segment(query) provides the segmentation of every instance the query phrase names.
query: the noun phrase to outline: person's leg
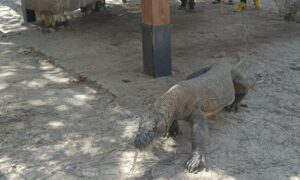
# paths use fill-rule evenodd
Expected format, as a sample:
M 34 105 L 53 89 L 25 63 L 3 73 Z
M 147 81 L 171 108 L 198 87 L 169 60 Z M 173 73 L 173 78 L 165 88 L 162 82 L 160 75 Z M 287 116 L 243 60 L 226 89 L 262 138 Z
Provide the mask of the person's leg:
M 228 0 L 227 4 L 230 5 L 234 5 L 234 4 L 233 0 Z
M 181 4 L 178 9 L 180 10 L 185 9 L 187 4 L 187 0 L 181 0 Z
M 194 0 L 188 0 L 188 9 L 190 10 L 194 10 L 195 3 Z
M 261 9 L 262 5 L 261 4 L 261 0 L 253 0 L 255 5 L 256 10 L 257 9 Z
M 246 0 L 240 0 L 240 2 L 236 8 L 236 11 L 240 12 L 241 11 L 246 8 Z
M 220 0 L 215 0 L 211 2 L 214 4 L 218 4 L 222 1 Z

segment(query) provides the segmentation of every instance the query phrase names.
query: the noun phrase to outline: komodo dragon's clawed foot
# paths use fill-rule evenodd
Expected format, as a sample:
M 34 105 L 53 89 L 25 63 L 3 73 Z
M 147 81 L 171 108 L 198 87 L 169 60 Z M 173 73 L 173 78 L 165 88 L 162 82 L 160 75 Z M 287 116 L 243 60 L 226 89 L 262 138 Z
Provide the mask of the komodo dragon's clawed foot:
M 248 108 L 248 105 L 246 104 L 240 104 L 240 107 L 247 108 Z
M 235 112 L 236 113 L 240 111 L 240 104 L 238 103 L 234 103 L 230 105 L 225 107 L 224 110 L 228 112 Z
M 237 94 L 236 93 L 234 102 L 230 105 L 225 107 L 224 110 L 228 112 L 235 112 L 235 113 L 239 112 L 241 107 L 247 107 L 247 105 L 245 106 L 246 105 L 241 103 L 241 102 L 245 96 L 246 94 L 246 93 L 244 94 Z
M 202 154 L 203 155 L 196 153 L 195 153 L 191 159 L 187 162 L 186 167 L 187 171 L 191 173 L 196 173 L 205 169 L 207 169 L 207 168 L 204 155 Z
M 173 121 L 172 125 L 171 125 L 167 134 L 167 137 L 175 137 L 181 134 L 182 134 L 182 133 L 179 128 L 179 125 L 177 120 L 176 120 L 174 121 Z
M 230 105 L 225 107 L 224 110 L 228 112 L 236 112 L 234 113 L 240 112 L 240 109 L 243 108 L 248 108 L 248 105 L 246 104 L 236 103 L 234 103 Z

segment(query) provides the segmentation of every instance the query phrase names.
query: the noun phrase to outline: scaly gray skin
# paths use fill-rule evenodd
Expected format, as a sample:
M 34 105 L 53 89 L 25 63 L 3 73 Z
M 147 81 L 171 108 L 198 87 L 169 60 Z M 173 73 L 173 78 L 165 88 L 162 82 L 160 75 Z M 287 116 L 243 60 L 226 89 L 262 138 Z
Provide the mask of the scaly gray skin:
M 192 141 L 192 158 L 187 162 L 186 167 L 189 172 L 196 172 L 206 167 L 205 158 L 205 147 L 207 140 L 207 124 L 206 117 L 212 115 L 225 108 L 229 111 L 237 111 L 241 101 L 248 91 L 254 84 L 254 80 L 244 77 L 235 70 L 234 66 L 226 61 L 222 61 L 210 67 L 201 69 L 188 77 L 188 80 L 180 82 L 172 87 L 165 93 L 152 105 L 143 118 L 144 122 L 136 135 L 134 143 L 136 148 L 142 150 L 152 143 L 153 139 L 157 137 L 169 134 L 172 135 L 177 135 L 179 132 L 177 120 L 184 120 L 190 124 L 192 131 L 191 137 Z

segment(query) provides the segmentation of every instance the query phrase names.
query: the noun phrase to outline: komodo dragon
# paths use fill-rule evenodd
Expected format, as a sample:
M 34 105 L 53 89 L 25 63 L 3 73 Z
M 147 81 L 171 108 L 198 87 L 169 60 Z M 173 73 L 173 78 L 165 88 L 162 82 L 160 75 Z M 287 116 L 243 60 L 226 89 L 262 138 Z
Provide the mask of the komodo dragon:
M 144 121 L 140 127 L 134 141 L 134 144 L 137 149 L 142 150 L 149 146 L 156 137 L 167 135 L 175 136 L 179 133 L 178 120 L 184 120 L 191 125 L 192 133 L 191 137 L 192 145 L 192 158 L 187 162 L 186 167 L 189 172 L 196 172 L 206 167 L 204 153 L 205 155 L 205 146 L 207 139 L 207 124 L 206 117 L 212 115 L 225 108 L 229 111 L 233 110 L 237 112 L 241 101 L 247 93 L 248 91 L 255 83 L 254 79 L 244 77 L 234 69 L 238 66 L 236 66 L 224 60 L 219 62 L 208 68 L 204 68 L 190 75 L 187 80 L 180 82 L 172 87 L 152 104 L 149 109 L 144 115 L 142 119 Z

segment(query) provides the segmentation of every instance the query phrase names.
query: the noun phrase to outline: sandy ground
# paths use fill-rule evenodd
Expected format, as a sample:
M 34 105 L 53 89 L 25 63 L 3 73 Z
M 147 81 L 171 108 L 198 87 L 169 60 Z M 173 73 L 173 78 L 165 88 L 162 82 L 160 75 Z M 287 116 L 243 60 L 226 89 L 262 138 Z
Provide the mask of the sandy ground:
M 142 59 L 140 27 L 140 17 L 138 11 L 138 2 L 130 1 L 128 6 L 111 4 L 108 11 L 79 17 L 73 20 L 70 26 L 55 32 L 44 31 L 33 25 L 22 25 L 19 0 L 0 0 L 0 167 L 0 179 L 228 179 L 295 180 L 300 179 L 300 24 L 284 22 L 276 13 L 276 9 L 272 3 L 265 1 L 263 11 L 254 11 L 249 1 L 249 8 L 242 14 L 233 12 L 233 7 L 228 6 L 228 14 L 222 15 L 219 6 L 214 6 L 207 2 L 198 2 L 196 12 L 189 13 L 176 10 L 177 2 L 171 2 L 173 33 L 172 46 L 173 64 L 173 77 L 153 79 L 142 73 Z M 221 59 L 233 59 L 236 54 L 240 55 L 244 61 L 240 71 L 257 79 L 257 84 L 244 101 L 248 106 L 238 113 L 228 113 L 222 112 L 209 120 L 210 140 L 207 155 L 210 167 L 209 171 L 196 174 L 188 174 L 184 169 L 184 165 L 189 157 L 190 149 L 190 134 L 188 125 L 181 123 L 183 134 L 175 139 L 158 139 L 151 151 L 139 154 L 134 171 L 129 171 L 133 163 L 134 150 L 132 146 L 133 137 L 138 127 L 138 116 L 142 114 L 146 107 L 172 85 L 200 67 L 209 65 Z

